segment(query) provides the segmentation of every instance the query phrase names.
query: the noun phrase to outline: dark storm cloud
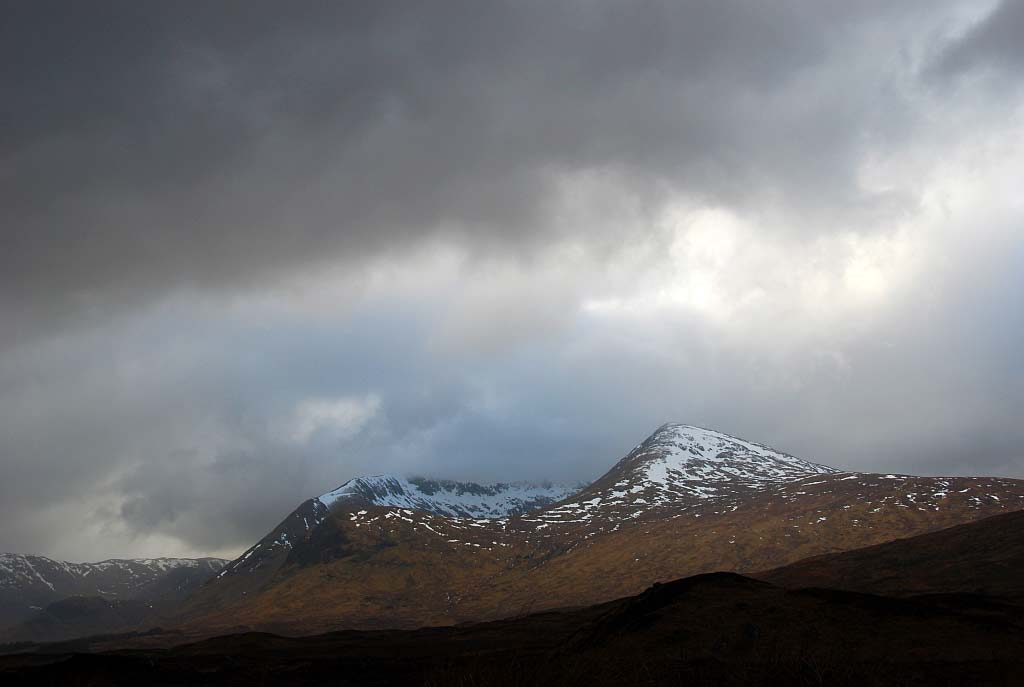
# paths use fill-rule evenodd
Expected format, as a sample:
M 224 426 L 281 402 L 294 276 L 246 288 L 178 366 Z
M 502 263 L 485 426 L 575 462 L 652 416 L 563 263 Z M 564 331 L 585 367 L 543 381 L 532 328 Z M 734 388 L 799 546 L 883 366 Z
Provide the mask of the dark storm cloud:
M 1019 351 L 1024 345 L 1020 217 L 1012 120 L 984 94 L 948 78 L 992 67 L 1010 76 L 1022 57 L 1013 34 L 1023 6 L 920 2 L 558 2 L 9 3 L 0 32 L 0 548 L 75 558 L 236 551 L 260 536 L 300 501 L 358 474 L 384 471 L 478 480 L 594 478 L 663 421 L 708 425 L 840 467 L 914 472 L 1023 474 Z M 679 233 L 692 218 L 678 208 L 719 210 L 704 235 Z M 992 136 L 1000 153 L 957 156 L 975 131 Z M 689 299 L 690 277 L 717 285 L 707 300 Z M 625 302 L 609 315 L 587 304 Z
M 554 234 L 586 231 L 557 221 L 557 181 L 563 173 L 617 169 L 627 190 L 653 202 L 667 191 L 730 203 L 767 195 L 787 203 L 799 193 L 804 214 L 873 202 L 856 184 L 854 164 L 866 125 L 879 137 L 901 120 L 901 104 L 892 98 L 880 109 L 870 86 L 833 87 L 813 75 L 822 64 L 856 46 L 879 4 L 710 2 L 706 3 L 356 3 L 43 3 L 17 3 L 0 28 L 0 77 L 4 84 L 0 153 L 3 223 L 0 291 L 9 322 L 4 338 L 25 339 L 38 324 L 104 314 L 179 285 L 243 287 L 321 261 L 356 260 L 368 254 L 398 251 L 416 240 L 441 235 L 472 242 L 483 250 L 540 248 Z

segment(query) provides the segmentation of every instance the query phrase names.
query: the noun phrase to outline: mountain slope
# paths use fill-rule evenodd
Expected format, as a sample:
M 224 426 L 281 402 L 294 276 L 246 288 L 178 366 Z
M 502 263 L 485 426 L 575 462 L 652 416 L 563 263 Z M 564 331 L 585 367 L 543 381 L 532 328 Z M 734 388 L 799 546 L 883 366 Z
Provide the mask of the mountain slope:
M 585 541 L 547 562 L 543 575 L 534 576 L 529 592 L 516 583 L 494 592 L 513 605 L 528 598 L 555 598 L 566 604 L 581 604 L 636 591 L 647 580 L 667 580 L 676 570 L 688 574 L 725 570 L 745 572 L 773 568 L 811 556 L 859 548 L 969 522 L 1013 508 L 1024 508 L 1024 481 L 985 478 L 935 478 L 847 473 L 806 478 L 768 490 L 751 498 L 708 503 L 659 518 L 637 519 L 637 526 L 606 527 L 592 522 L 584 533 Z
M 757 578 L 785 587 L 821 587 L 887 595 L 953 594 L 983 594 L 1024 603 L 1024 510 L 994 516 L 975 522 L 917 536 L 850 551 L 813 557 L 781 568 L 756 574 Z
M 808 462 L 721 433 L 684 425 L 664 425 L 593 484 L 563 501 L 538 510 L 494 518 L 457 517 L 364 498 L 339 498 L 328 507 L 319 499 L 308 500 L 256 546 L 226 568 L 186 604 L 185 627 L 222 630 L 243 626 L 296 634 L 334 628 L 415 627 L 505 617 L 543 608 L 590 604 L 639 592 L 651 583 L 714 570 L 763 571 L 810 556 L 852 549 L 945 528 L 1024 506 L 1024 481 L 992 478 L 938 478 L 851 473 Z
M 99 597 L 108 599 L 157 600 L 182 600 L 225 565 L 228 561 L 213 558 L 193 559 L 167 558 L 124 560 L 115 559 L 94 563 L 69 563 L 40 556 L 0 553 L 0 628 L 13 625 L 29 618 L 49 604 L 74 596 Z

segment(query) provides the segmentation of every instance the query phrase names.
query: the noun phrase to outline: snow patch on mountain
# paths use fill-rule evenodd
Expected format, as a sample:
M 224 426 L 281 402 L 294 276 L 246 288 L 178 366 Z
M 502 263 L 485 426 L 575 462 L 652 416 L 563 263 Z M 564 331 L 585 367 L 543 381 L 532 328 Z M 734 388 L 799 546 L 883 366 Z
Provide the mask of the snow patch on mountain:
M 408 479 L 391 475 L 379 475 L 354 478 L 335 489 L 303 503 L 271 532 L 217 574 L 218 580 L 238 573 L 251 573 L 273 564 L 309 537 L 310 532 L 327 520 L 331 508 L 345 506 L 349 511 L 349 519 L 358 527 L 367 515 L 366 507 L 384 507 L 392 510 L 384 517 L 417 523 L 429 530 L 419 519 L 433 517 L 450 518 L 474 527 L 478 522 L 494 523 L 511 516 L 546 507 L 576 492 L 580 486 L 546 483 L 502 483 L 483 485 L 474 483 L 416 478 Z
M 468 482 L 457 482 L 445 480 L 431 480 L 419 478 L 407 479 L 390 475 L 354 478 L 337 488 L 318 497 L 319 502 L 329 507 L 341 501 L 385 507 L 402 508 L 459 518 L 502 518 L 545 507 L 565 498 L 578 491 L 580 485 L 516 482 L 485 485 Z
M 0 553 L 0 589 L 42 584 L 53 591 L 55 583 L 60 584 L 69 579 L 82 579 L 97 575 L 115 573 L 135 584 L 151 580 L 154 576 L 179 568 L 221 567 L 227 562 L 220 559 L 157 558 L 153 559 L 111 559 L 94 563 L 74 563 L 55 560 L 42 556 L 7 553 Z

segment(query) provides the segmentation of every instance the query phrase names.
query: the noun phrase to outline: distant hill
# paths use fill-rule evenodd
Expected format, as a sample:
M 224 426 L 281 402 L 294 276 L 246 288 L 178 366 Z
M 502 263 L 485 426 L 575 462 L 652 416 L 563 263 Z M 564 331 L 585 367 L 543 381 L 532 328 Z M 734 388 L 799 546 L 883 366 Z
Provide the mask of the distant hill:
M 108 560 L 96 563 L 70 563 L 40 556 L 0 553 L 0 635 L 5 634 L 4 629 L 33 618 L 51 604 L 73 597 L 94 597 L 111 601 L 179 602 L 196 590 L 210 577 L 221 570 L 228 561 L 214 558 L 191 559 L 175 558 Z

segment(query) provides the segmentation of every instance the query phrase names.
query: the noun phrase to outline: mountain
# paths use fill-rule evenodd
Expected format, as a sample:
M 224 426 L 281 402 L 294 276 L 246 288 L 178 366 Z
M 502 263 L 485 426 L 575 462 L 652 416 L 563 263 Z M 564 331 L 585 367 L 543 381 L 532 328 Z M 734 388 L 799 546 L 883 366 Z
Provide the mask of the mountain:
M 719 570 L 760 572 L 811 556 L 849 550 L 957 525 L 1024 506 L 1024 481 L 998 478 L 934 477 L 846 472 L 807 461 L 723 433 L 687 425 L 669 424 L 660 428 L 592 484 L 558 502 L 527 512 L 493 510 L 492 496 L 466 504 L 450 497 L 458 488 L 435 490 L 438 500 L 430 500 L 432 487 L 386 477 L 358 480 L 304 503 L 276 528 L 184 603 L 181 627 L 190 632 L 220 632 L 246 627 L 293 634 L 348 628 L 407 628 L 503 618 L 547 608 L 588 605 L 640 592 L 652 582 Z
M 110 600 L 179 601 L 189 595 L 211 576 L 220 571 L 228 561 L 214 558 L 191 559 L 167 558 L 123 560 L 115 559 L 94 563 L 69 563 L 40 556 L 0 553 L 0 628 L 9 627 L 28 619 L 50 604 L 73 596 L 94 597 Z
M 410 480 L 388 475 L 356 478 L 327 493 L 304 502 L 273 530 L 218 573 L 217 580 L 229 579 L 232 585 L 217 584 L 206 597 L 225 595 L 232 600 L 238 600 L 264 587 L 281 568 L 325 563 L 349 553 L 344 536 L 337 528 L 325 523 L 331 513 L 348 513 L 352 523 L 371 512 L 385 512 L 390 517 L 408 518 L 409 514 L 451 522 L 492 522 L 491 518 L 501 518 L 501 522 L 530 510 L 551 504 L 572 493 L 578 487 L 549 483 L 501 483 L 489 485 L 415 478 Z M 209 599 L 204 597 L 196 603 L 209 605 Z
M 228 684 L 329 684 L 374 687 L 394 684 L 624 687 L 669 684 L 730 686 L 751 685 L 1015 685 L 1024 671 L 1024 554 L 1024 512 L 1014 512 L 915 537 L 804 561 L 751 578 L 731 573 L 711 573 L 654 585 L 635 595 L 587 607 L 550 611 L 485 623 L 403 631 L 343 632 L 295 638 L 248 632 L 181 645 L 181 634 L 163 633 L 87 640 L 35 648 L 37 652 L 0 657 L 0 678 L 7 684 Z M 872 594 L 815 586 L 828 580 L 886 591 Z

